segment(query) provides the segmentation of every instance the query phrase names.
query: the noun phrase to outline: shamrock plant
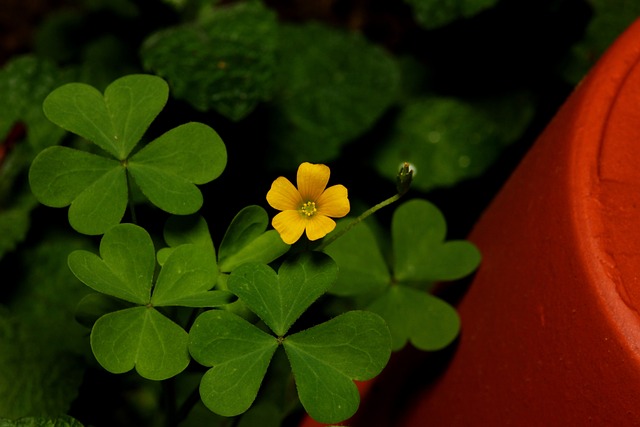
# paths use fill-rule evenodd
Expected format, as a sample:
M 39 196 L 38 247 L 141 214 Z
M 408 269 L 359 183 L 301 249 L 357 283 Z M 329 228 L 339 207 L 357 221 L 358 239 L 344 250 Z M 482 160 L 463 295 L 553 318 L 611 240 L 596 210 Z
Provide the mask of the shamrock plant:
M 324 250 L 341 266 L 341 274 L 330 292 L 336 295 L 356 298 L 357 305 L 379 314 L 384 318 L 391 332 L 393 350 L 400 350 L 409 341 L 417 348 L 431 351 L 443 348 L 455 338 L 459 331 L 459 320 L 454 308 L 442 300 L 426 292 L 429 286 L 437 282 L 456 280 L 466 276 L 476 269 L 480 261 L 480 253 L 474 245 L 467 241 L 445 241 L 446 225 L 444 217 L 434 205 L 424 200 L 411 200 L 398 207 L 394 213 L 391 226 L 391 243 L 392 255 L 389 262 L 385 257 L 372 230 L 365 223 L 341 237 Z
M 202 195 L 195 185 L 210 182 L 221 174 L 226 164 L 226 148 L 214 129 L 200 123 L 188 123 L 168 131 L 138 151 L 133 152 L 151 123 L 164 107 L 168 97 L 168 85 L 159 77 L 148 75 L 131 75 L 116 80 L 106 88 L 104 95 L 87 84 L 71 83 L 54 90 L 45 100 L 43 107 L 46 116 L 57 125 L 92 142 L 102 150 L 97 154 L 66 147 L 51 147 L 38 154 L 31 167 L 29 177 L 32 191 L 41 203 L 54 207 L 69 206 L 69 223 L 80 233 L 99 235 L 120 222 L 131 199 L 134 185 L 156 206 L 172 214 L 184 215 L 196 212 L 203 205 Z
M 301 403 L 311 416 L 322 422 L 339 422 L 354 414 L 359 404 L 358 390 L 352 380 L 367 380 L 378 374 L 386 364 L 390 353 L 390 338 L 386 325 L 378 315 L 363 311 L 350 311 L 304 331 L 288 334 L 291 327 L 301 314 L 335 282 L 338 268 L 331 258 L 318 252 L 309 252 L 287 259 L 276 272 L 268 265 L 257 263 L 247 263 L 235 270 L 229 278 L 229 288 L 257 314 L 272 332 L 266 332 L 232 313 L 220 310 L 211 310 L 198 317 L 191 331 L 190 349 L 194 358 L 203 365 L 212 367 L 203 377 L 200 389 L 203 402 L 213 411 L 229 417 L 246 411 L 254 400 L 271 358 L 280 344 L 283 348 L 290 362 Z
M 128 371 L 134 367 L 145 378 L 160 380 L 174 376 L 186 368 L 190 360 L 187 349 L 188 335 L 181 327 L 158 311 L 158 307 L 175 306 L 198 307 L 211 307 L 220 306 L 230 301 L 231 295 L 226 291 L 212 290 L 217 277 L 216 265 L 212 257 L 212 253 L 195 244 L 183 244 L 178 247 L 166 258 L 154 284 L 156 261 L 154 245 L 148 233 L 141 227 L 131 224 L 119 224 L 107 231 L 100 242 L 100 257 L 87 251 L 74 251 L 69 255 L 68 264 L 75 276 L 88 286 L 97 291 L 135 304 L 135 306 L 107 314 L 99 318 L 92 327 L 91 343 L 94 354 L 101 365 L 111 372 L 119 373 Z
M 271 400 L 281 421 L 299 406 L 320 423 L 339 423 L 356 413 L 360 398 L 355 382 L 371 379 L 383 370 L 392 353 L 410 341 L 417 349 L 434 350 L 448 345 L 458 334 L 459 321 L 454 308 L 427 292 L 429 284 L 461 278 L 475 270 L 480 260 L 477 249 L 467 241 L 446 241 L 445 219 L 434 205 L 422 200 L 412 200 L 396 208 L 391 225 L 392 257 L 389 265 L 372 230 L 362 221 L 377 210 L 398 200 L 408 191 L 413 174 L 408 164 L 403 165 L 398 176 L 398 193 L 354 219 L 345 218 L 352 208 L 345 185 L 329 185 L 330 167 L 304 162 L 298 170 L 296 187 L 285 177 L 276 178 L 266 196 L 266 202 L 278 211 L 269 224 L 269 213 L 259 205 L 248 205 L 235 215 L 219 243 L 214 240 L 207 219 L 198 213 L 204 199 L 198 187 L 219 177 L 226 166 L 226 148 L 218 134 L 206 124 L 192 122 L 177 127 L 153 139 L 144 135 L 168 100 L 168 86 L 161 77 L 137 74 L 117 79 L 102 93 L 87 84 L 71 83 L 57 88 L 44 100 L 44 112 L 53 123 L 93 143 L 50 147 L 40 152 L 31 165 L 29 177 L 34 196 L 46 206 L 69 207 L 69 222 L 76 231 L 89 235 L 102 235 L 98 250 L 77 249 L 68 255 L 68 266 L 75 277 L 95 292 L 80 301 L 77 317 L 91 328 L 90 343 L 94 357 L 105 370 L 117 375 L 134 370 L 145 379 L 175 382 L 193 370 L 198 374 L 197 398 L 176 398 L 183 406 L 167 412 L 167 425 L 179 424 L 198 401 L 221 417 L 244 417 L 258 400 L 262 402 L 261 390 L 275 390 L 267 381 L 296 390 L 294 404 Z M 169 214 L 161 236 L 140 224 L 135 214 L 138 190 L 152 205 Z M 343 297 L 351 309 L 338 312 L 320 303 Z M 285 377 L 274 381 L 274 371 Z M 128 206 L 131 215 L 122 222 Z

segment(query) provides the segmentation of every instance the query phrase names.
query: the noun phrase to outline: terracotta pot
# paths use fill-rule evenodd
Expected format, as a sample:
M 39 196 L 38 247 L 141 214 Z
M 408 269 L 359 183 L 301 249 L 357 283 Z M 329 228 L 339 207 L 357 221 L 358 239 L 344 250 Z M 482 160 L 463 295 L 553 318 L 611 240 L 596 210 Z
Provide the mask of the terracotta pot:
M 481 218 L 469 237 L 483 252 L 483 263 L 458 307 L 462 320 L 462 333 L 449 364 L 441 377 L 398 414 L 381 408 L 386 396 L 389 401 L 399 392 L 390 387 L 410 384 L 410 375 L 394 373 L 394 368 L 412 366 L 414 376 L 421 376 L 419 366 L 405 361 L 422 361 L 414 355 L 401 355 L 376 381 L 360 409 L 373 415 L 349 425 L 416 427 L 421 426 L 617 426 L 640 425 L 640 21 L 636 22 L 613 44 L 581 84 L 574 91 Z

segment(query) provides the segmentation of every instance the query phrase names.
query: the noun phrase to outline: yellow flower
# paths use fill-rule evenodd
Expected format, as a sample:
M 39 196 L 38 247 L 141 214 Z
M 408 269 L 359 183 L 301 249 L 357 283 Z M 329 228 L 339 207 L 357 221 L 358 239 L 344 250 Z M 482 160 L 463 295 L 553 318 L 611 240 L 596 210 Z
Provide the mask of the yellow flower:
M 309 240 L 316 240 L 325 236 L 335 228 L 336 222 L 330 218 L 340 218 L 348 214 L 350 207 L 346 188 L 342 185 L 336 185 L 326 188 L 330 174 L 330 169 L 325 165 L 305 162 L 300 165 L 297 172 L 297 189 L 286 177 L 278 177 L 273 183 L 266 197 L 269 204 L 274 208 L 281 211 L 272 219 L 272 225 L 279 233 L 283 241 L 288 244 L 293 244 L 300 238 L 305 230 Z

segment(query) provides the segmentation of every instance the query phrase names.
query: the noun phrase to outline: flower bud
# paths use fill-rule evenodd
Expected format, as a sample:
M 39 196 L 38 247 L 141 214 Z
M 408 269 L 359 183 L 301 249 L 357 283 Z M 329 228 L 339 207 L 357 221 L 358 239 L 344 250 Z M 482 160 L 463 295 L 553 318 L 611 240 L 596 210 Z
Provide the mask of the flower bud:
M 413 177 L 414 170 L 412 166 L 408 162 L 404 162 L 401 167 L 398 173 L 397 178 L 397 190 L 400 195 L 405 194 L 409 190 Z

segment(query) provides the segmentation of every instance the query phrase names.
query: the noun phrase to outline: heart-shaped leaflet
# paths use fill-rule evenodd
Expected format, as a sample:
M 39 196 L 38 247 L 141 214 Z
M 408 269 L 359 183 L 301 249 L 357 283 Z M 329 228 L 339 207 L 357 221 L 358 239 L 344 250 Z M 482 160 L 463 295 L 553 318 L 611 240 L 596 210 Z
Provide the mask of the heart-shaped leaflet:
M 247 263 L 235 269 L 229 277 L 228 284 L 229 290 L 235 294 L 256 314 L 268 325 L 275 334 L 281 337 L 285 335 L 294 322 L 306 311 L 308 307 L 330 288 L 337 278 L 337 267 L 335 263 L 328 255 L 318 252 L 306 252 L 284 261 L 277 273 L 266 264 L 254 263 Z
M 104 95 L 92 86 L 81 83 L 69 83 L 58 88 L 45 99 L 43 109 L 47 118 L 64 129 L 88 139 L 119 160 L 124 160 L 139 141 L 151 123 L 163 108 L 168 98 L 169 90 L 167 83 L 159 77 L 148 75 L 129 75 L 116 80 L 106 88 Z
M 319 325 L 285 338 L 283 344 L 291 365 L 301 403 L 310 416 L 318 421 L 326 423 L 338 423 L 350 417 L 356 412 L 359 405 L 359 392 L 353 380 L 368 380 L 379 374 L 386 365 L 391 353 L 389 331 L 383 319 L 376 314 L 366 311 L 350 311 Z
M 481 257 L 477 248 L 470 242 L 463 240 L 445 241 L 446 235 L 446 220 L 438 208 L 425 200 L 416 199 L 404 203 L 397 208 L 392 219 L 392 241 L 394 257 L 393 273 L 395 279 L 400 282 L 428 282 L 456 280 L 469 274 L 477 268 Z

